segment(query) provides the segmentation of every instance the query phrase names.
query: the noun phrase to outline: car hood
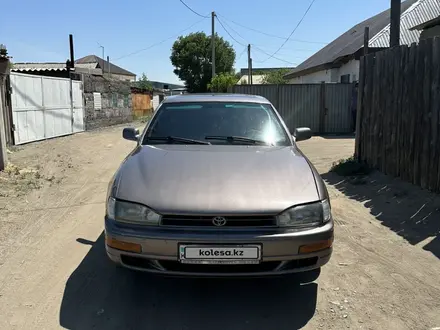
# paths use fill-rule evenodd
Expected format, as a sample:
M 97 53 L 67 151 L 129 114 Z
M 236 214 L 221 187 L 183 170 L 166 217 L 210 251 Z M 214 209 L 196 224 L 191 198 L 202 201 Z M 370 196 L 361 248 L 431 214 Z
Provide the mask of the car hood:
M 137 148 L 125 161 L 119 170 L 116 197 L 122 200 L 136 202 L 147 206 L 160 213 L 167 214 L 207 214 L 278 213 L 294 205 L 320 200 L 311 168 L 305 158 L 293 147 L 194 145 L 167 145 L 153 146 L 149 145 Z

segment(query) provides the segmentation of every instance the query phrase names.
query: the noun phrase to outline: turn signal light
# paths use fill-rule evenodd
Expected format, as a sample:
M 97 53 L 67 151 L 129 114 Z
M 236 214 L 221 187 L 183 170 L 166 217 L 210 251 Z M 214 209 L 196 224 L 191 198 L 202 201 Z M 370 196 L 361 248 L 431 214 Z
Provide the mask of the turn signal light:
M 318 242 L 311 244 L 304 245 L 300 246 L 299 251 L 299 253 L 310 253 L 318 251 L 327 249 L 331 247 L 333 242 L 333 239 L 329 239 L 327 240 Z
M 130 252 L 141 253 L 142 251 L 142 246 L 139 244 L 121 241 L 110 237 L 106 237 L 106 244 L 110 247 L 116 249 Z

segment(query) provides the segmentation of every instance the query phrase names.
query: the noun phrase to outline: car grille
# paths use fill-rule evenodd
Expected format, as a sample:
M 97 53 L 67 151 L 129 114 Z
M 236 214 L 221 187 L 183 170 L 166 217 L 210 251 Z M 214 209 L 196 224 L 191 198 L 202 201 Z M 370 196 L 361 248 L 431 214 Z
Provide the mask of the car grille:
M 214 225 L 213 220 L 214 216 L 198 216 L 176 215 L 164 215 L 161 221 L 161 225 L 166 226 L 179 226 L 202 227 L 222 228 L 241 227 L 272 227 L 276 226 L 276 218 L 273 216 L 264 215 L 262 216 L 225 216 L 226 222 L 223 226 L 218 226 Z

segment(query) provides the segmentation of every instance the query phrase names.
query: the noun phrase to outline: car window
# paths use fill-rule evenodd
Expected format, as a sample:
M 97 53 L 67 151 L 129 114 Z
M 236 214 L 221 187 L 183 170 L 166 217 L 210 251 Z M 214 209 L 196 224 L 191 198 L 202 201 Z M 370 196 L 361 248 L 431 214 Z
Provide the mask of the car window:
M 156 115 L 152 120 L 143 139 L 143 144 L 152 144 L 165 143 L 160 141 L 147 140 L 148 138 L 155 137 L 166 137 L 171 136 L 188 139 L 203 140 L 210 136 L 219 136 L 224 137 L 235 136 L 248 138 L 266 142 L 269 144 L 278 146 L 283 145 L 290 145 L 290 140 L 286 132 L 282 126 L 272 107 L 268 104 L 248 103 L 220 102 L 201 102 L 197 103 L 178 103 L 162 104 Z M 220 140 L 210 140 L 211 144 L 224 144 L 229 142 Z M 249 144 L 242 141 L 236 141 L 233 145 L 245 144 Z

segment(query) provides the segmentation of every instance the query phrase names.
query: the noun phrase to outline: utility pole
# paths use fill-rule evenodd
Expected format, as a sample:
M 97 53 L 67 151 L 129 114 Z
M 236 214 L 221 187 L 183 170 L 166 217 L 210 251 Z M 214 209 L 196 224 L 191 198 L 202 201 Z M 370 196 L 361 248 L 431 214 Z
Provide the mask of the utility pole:
M 74 119 L 75 115 L 74 112 L 73 87 L 72 74 L 72 70 L 74 70 L 74 48 L 73 35 L 69 33 L 69 43 L 70 61 L 68 69 L 68 74 L 70 86 L 70 96 L 71 116 L 71 125 L 72 133 L 74 130 Z
M 107 66 L 107 72 L 110 77 L 110 63 L 109 56 L 107 56 L 107 64 L 108 68 Z
M 251 86 L 253 83 L 252 66 L 251 49 L 251 44 L 248 44 L 248 74 L 249 82 L 248 82 Z
M 105 60 L 105 56 L 104 58 L 105 53 L 104 52 L 104 46 L 100 45 L 99 46 L 101 49 L 102 47 L 102 57 L 103 63 Z M 104 73 L 104 67 L 102 68 L 103 70 Z
M 215 59 L 215 15 L 216 17 L 214 10 L 212 13 L 211 19 L 212 17 L 212 32 L 211 36 L 212 54 L 212 78 L 214 78 L 216 74 Z
M 71 68 L 74 68 L 74 50 L 73 35 L 71 34 L 69 34 L 69 44 L 70 56 Z
M 391 5 L 390 26 L 390 48 L 395 47 L 400 45 L 400 26 L 401 4 L 401 0 L 391 0 Z
M 364 56 L 368 55 L 369 51 L 369 27 L 367 26 L 364 31 Z

